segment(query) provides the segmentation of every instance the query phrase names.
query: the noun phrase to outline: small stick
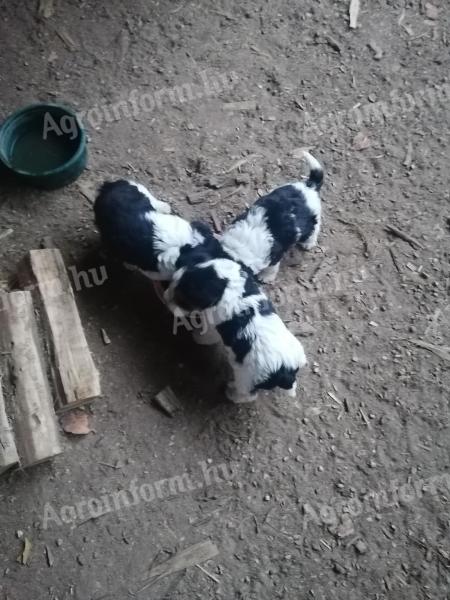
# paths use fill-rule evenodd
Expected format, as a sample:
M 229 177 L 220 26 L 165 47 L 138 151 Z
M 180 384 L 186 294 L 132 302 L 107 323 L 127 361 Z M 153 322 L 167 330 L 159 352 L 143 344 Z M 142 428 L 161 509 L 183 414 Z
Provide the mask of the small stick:
M 225 171 L 224 170 L 224 174 L 228 174 L 235 170 L 240 168 L 251 160 L 257 157 L 259 155 L 255 154 L 250 154 L 250 155 L 246 157 L 239 160 L 233 164 Z
M 328 35 L 324 38 L 326 39 L 326 43 L 334 50 L 339 53 L 342 53 L 342 49 L 340 45 L 336 39 L 329 35 Z
M 121 467 L 119 466 L 104 462 L 98 461 L 98 464 L 114 469 L 120 469 Z
M 450 362 L 450 351 L 445 347 L 440 347 L 433 344 L 414 339 L 410 339 L 409 342 L 417 346 L 427 350 L 435 354 L 444 360 Z
M 370 422 L 367 417 L 365 413 L 361 407 L 359 409 L 361 415 L 363 419 L 363 420 L 368 428 L 370 428 Z
M 405 159 L 403 163 L 403 166 L 407 167 L 409 169 L 411 168 L 413 157 L 413 146 L 412 141 L 409 141 L 408 144 Z
M 104 344 L 107 345 L 111 344 L 111 340 L 108 335 L 105 329 L 103 328 L 101 329 L 101 333 L 102 339 Z
M 12 234 L 14 230 L 10 228 L 0 234 L 0 240 L 5 238 Z
M 393 263 L 397 271 L 400 273 L 402 272 L 400 268 L 396 257 L 392 249 L 390 248 L 389 247 L 389 252 L 391 256 Z
M 51 567 L 53 566 L 54 562 L 53 556 L 51 551 L 49 547 L 46 544 L 45 548 L 45 552 L 48 566 Z
M 331 392 L 328 391 L 327 394 L 331 399 L 339 405 L 342 406 L 342 402 Z
M 197 564 L 196 567 L 198 568 L 204 573 L 211 579 L 218 584 L 220 584 L 220 580 L 210 573 L 204 568 L 201 565 Z
M 221 223 L 216 212 L 217 211 L 211 211 L 211 219 L 216 233 L 222 233 L 222 228 Z
M 389 224 L 385 226 L 385 231 L 386 231 L 408 243 L 412 246 L 420 249 L 424 249 L 424 247 L 419 241 L 407 234 L 393 226 Z

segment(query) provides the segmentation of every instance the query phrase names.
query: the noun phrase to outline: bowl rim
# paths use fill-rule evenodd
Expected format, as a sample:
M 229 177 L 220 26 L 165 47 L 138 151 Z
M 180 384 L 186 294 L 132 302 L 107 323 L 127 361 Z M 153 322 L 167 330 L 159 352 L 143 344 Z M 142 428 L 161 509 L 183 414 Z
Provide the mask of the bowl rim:
M 41 103 L 37 102 L 26 106 L 17 110 L 8 116 L 0 125 L 0 161 L 14 173 L 25 176 L 29 178 L 39 178 L 57 175 L 68 169 L 81 158 L 86 149 L 86 133 L 80 121 L 76 112 L 64 104 L 54 103 Z M 78 141 L 78 145 L 73 155 L 66 161 L 55 168 L 37 173 L 15 168 L 11 164 L 8 158 L 5 154 L 2 147 L 1 141 L 4 128 L 18 117 L 29 112 L 36 111 L 36 109 L 49 110 L 56 109 L 64 111 L 67 115 L 75 119 L 79 132 Z

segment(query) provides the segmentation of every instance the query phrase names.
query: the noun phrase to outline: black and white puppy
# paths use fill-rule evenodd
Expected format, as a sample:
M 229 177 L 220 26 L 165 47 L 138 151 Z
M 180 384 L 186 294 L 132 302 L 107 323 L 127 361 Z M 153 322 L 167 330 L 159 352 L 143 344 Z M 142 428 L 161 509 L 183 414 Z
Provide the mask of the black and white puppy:
M 172 214 L 170 205 L 155 198 L 143 185 L 125 180 L 104 183 L 100 189 L 94 205 L 95 221 L 106 249 L 110 254 L 130 268 L 138 268 L 153 280 L 170 280 L 174 272 L 181 267 L 210 259 L 223 253 L 221 246 L 208 226 L 200 222 L 190 223 L 178 216 Z
M 280 260 L 287 250 L 296 244 L 307 250 L 313 248 L 317 243 L 321 222 L 321 204 L 319 192 L 323 182 L 323 167 L 309 152 L 303 153 L 311 168 L 307 181 L 299 181 L 279 187 L 259 199 L 246 211 L 235 219 L 219 239 L 225 249 L 234 259 L 242 262 L 252 270 L 262 281 L 273 282 L 278 274 Z
M 258 390 L 271 390 L 278 387 L 286 390 L 289 396 L 295 397 L 297 372 L 307 363 L 302 345 L 289 331 L 264 293 L 260 290 L 251 271 L 231 259 L 221 258 L 180 269 L 174 275 L 171 283 L 165 293 L 165 300 L 175 315 L 187 315 L 195 311 L 201 311 L 205 318 L 215 329 L 227 348 L 234 374 L 234 380 L 228 387 L 227 396 L 235 402 L 244 402 L 254 399 Z

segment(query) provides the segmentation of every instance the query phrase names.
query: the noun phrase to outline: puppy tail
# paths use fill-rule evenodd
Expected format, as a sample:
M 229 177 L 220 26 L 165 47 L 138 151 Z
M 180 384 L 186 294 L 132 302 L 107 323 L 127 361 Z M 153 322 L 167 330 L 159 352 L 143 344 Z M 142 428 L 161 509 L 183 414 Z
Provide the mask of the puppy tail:
M 319 191 L 322 186 L 324 177 L 324 172 L 321 163 L 308 152 L 304 150 L 304 157 L 307 161 L 309 165 L 310 169 L 309 177 L 305 183 L 309 187 L 318 191 Z

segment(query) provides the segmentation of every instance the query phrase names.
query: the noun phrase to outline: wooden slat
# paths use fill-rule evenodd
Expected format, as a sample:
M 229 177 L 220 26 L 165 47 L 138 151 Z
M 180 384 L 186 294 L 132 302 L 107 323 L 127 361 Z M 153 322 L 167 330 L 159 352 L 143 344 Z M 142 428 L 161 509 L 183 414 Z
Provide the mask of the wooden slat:
M 0 295 L 0 330 L 2 351 L 7 360 L 5 378 L 5 395 L 13 413 L 11 417 L 15 434 L 16 446 L 21 466 L 27 467 L 49 459 L 62 452 L 50 388 L 47 378 L 45 362 L 39 338 L 31 292 L 18 291 Z
M 2 377 L 0 374 L 0 474 L 15 466 L 17 466 L 19 462 L 19 458 L 15 442 L 13 429 L 6 413 L 5 402 L 2 387 Z
M 101 394 L 99 375 L 92 358 L 77 308 L 74 295 L 61 253 L 56 249 L 43 249 L 30 252 L 19 274 L 22 286 L 26 285 L 33 295 L 36 305 L 40 311 L 52 362 L 52 374 L 55 384 L 56 406 L 58 412 L 76 407 L 90 401 Z

